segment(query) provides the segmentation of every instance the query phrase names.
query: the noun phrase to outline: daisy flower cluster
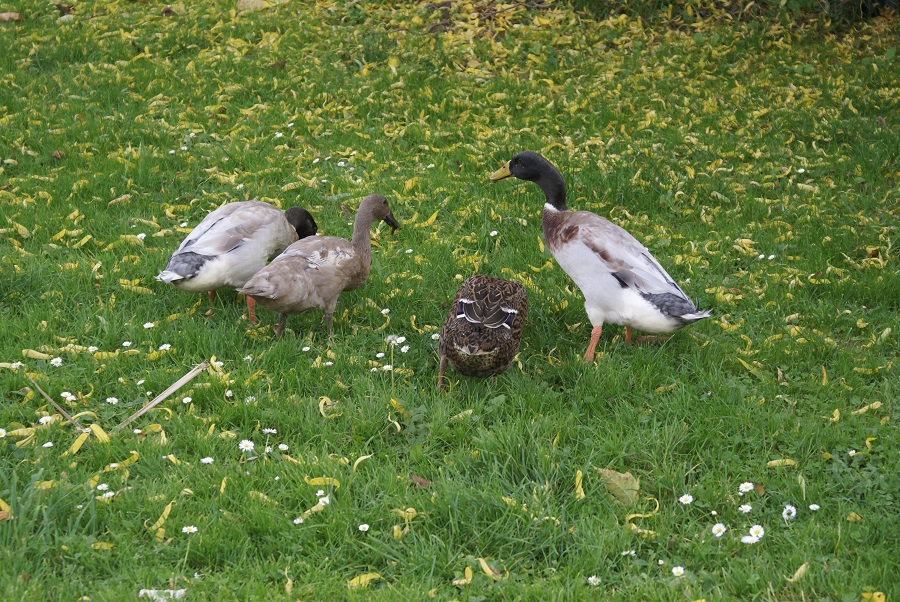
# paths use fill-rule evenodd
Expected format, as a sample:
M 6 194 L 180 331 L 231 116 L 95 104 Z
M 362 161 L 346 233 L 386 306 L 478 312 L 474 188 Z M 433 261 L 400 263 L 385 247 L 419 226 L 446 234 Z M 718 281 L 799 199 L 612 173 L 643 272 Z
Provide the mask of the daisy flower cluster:
M 715 518 L 716 522 L 709 527 L 704 528 L 705 533 L 711 534 L 713 541 L 724 541 L 737 542 L 749 546 L 760 543 L 766 535 L 767 530 L 759 520 L 747 521 L 746 531 L 740 532 L 736 526 L 729 526 L 719 515 L 719 510 L 710 510 L 709 515 Z M 797 507 L 791 504 L 783 504 L 781 508 L 781 518 L 786 524 L 797 519 L 800 513 Z M 764 489 L 752 482 L 748 481 L 740 484 L 737 489 L 737 499 L 743 498 L 748 493 L 756 491 L 763 495 Z M 674 565 L 670 570 L 671 575 L 677 579 L 687 578 L 689 571 L 684 565 Z M 691 493 L 684 493 L 677 498 L 679 504 L 686 507 L 694 505 L 695 499 Z M 752 516 L 754 509 L 752 504 L 743 502 L 736 509 L 739 515 L 747 515 Z M 633 549 L 626 549 L 620 553 L 622 558 L 638 559 L 639 555 L 638 551 Z M 599 585 L 602 581 L 595 574 L 587 578 L 588 585 L 594 587 Z M 820 511 L 820 505 L 813 503 L 808 506 L 810 512 Z M 661 568 L 669 562 L 662 558 L 657 558 L 657 563 Z M 732 530 L 736 533 L 733 538 L 726 535 Z

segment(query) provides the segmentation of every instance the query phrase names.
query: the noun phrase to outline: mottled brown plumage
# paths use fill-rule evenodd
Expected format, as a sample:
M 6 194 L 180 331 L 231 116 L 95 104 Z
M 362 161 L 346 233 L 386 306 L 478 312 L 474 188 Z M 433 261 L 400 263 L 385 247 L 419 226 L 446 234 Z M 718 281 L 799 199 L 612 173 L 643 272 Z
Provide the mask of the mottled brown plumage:
M 441 332 L 439 345 L 440 367 L 438 379 L 438 390 L 442 387 L 446 367 L 448 360 L 455 370 L 467 376 L 489 376 L 503 372 L 511 363 L 519 348 L 528 305 L 526 291 L 520 283 L 482 275 L 473 275 L 464 281 L 458 289 Z

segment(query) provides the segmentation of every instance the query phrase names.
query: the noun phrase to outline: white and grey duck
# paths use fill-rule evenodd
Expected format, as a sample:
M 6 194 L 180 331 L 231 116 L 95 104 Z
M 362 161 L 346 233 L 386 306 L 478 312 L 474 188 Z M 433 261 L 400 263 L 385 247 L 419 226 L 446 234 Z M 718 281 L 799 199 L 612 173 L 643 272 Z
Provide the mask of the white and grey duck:
M 440 363 L 437 388 L 442 389 L 447 362 L 458 372 L 468 376 L 491 376 L 505 371 L 511 363 L 519 349 L 528 307 L 527 293 L 521 283 L 478 274 L 469 277 L 458 288 L 441 331 L 438 348 Z
M 542 227 L 546 245 L 564 271 L 572 278 L 585 297 L 585 309 L 593 327 L 589 344 L 584 356 L 586 363 L 593 360 L 604 322 L 626 326 L 625 343 L 632 341 L 632 328 L 651 333 L 669 333 L 711 315 L 709 310 L 700 311 L 645 246 L 623 228 L 591 212 L 569 210 L 566 204 L 566 187 L 561 174 L 553 164 L 535 152 L 525 151 L 517 154 L 489 177 L 494 182 L 511 176 L 537 184 L 544 192 L 546 199 L 542 216 Z
M 316 307 L 324 311 L 325 323 L 330 336 L 332 325 L 332 318 L 340 292 L 357 289 L 367 280 L 371 266 L 371 229 L 374 223 L 383 220 L 395 231 L 399 226 L 384 196 L 373 194 L 364 198 L 357 212 L 351 241 L 334 236 L 316 236 L 297 241 L 289 246 L 268 265 L 252 277 L 238 292 L 253 298 L 262 306 L 280 314 L 275 331 L 276 336 L 280 336 L 284 328 L 287 315 L 299 313 Z
M 308 211 L 296 206 L 283 211 L 271 204 L 255 200 L 228 203 L 209 213 L 187 236 L 170 258 L 167 267 L 155 277 L 159 281 L 172 284 L 183 291 L 208 294 L 212 304 L 218 289 L 223 287 L 240 288 L 272 258 L 294 242 L 317 232 L 316 222 Z M 248 317 L 251 322 L 256 323 L 254 300 L 247 296 Z

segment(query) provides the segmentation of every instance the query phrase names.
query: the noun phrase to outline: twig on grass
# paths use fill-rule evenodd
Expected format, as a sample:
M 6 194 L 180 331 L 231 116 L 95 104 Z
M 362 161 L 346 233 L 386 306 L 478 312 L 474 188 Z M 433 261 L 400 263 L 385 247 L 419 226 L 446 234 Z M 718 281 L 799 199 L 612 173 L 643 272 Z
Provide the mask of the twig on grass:
M 66 419 L 81 430 L 83 428 L 81 424 L 67 413 L 65 409 L 58 404 L 29 376 L 25 376 L 45 399 Z
M 208 362 L 203 362 L 193 367 L 194 368 L 178 380 L 132 415 L 114 428 L 115 432 L 150 410 L 186 384 L 208 367 Z

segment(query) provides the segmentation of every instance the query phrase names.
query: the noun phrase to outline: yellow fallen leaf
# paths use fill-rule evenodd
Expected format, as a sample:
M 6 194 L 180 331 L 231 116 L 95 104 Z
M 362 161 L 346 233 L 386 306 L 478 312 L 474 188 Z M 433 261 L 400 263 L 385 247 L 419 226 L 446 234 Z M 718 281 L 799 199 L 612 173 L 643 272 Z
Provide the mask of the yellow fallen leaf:
M 394 525 L 392 528 L 392 535 L 394 539 L 400 539 L 409 532 L 410 529 L 408 525 L 402 528 L 400 525 Z
M 766 467 L 796 466 L 797 462 L 791 459 L 783 458 L 785 459 L 780 459 L 769 461 L 766 465 Z
M 431 225 L 436 219 L 438 215 L 439 211 L 435 211 L 431 216 L 424 221 L 416 225 L 416 227 L 425 227 Z
M 74 443 L 70 447 L 67 451 L 62 454 L 62 456 L 73 455 L 78 452 L 90 435 L 90 433 L 82 432 L 76 439 Z
M 832 416 L 829 420 L 833 423 L 838 422 L 840 419 L 840 410 L 836 408 L 833 412 Z
M 465 586 L 471 583 L 473 576 L 473 572 L 472 568 L 467 566 L 464 571 L 464 577 L 462 578 L 454 579 L 450 584 L 457 586 Z
M 609 493 L 619 501 L 625 505 L 630 506 L 637 502 L 639 495 L 639 479 L 635 478 L 630 472 L 624 473 L 606 469 L 596 468 L 597 471 L 601 478 L 604 479 L 603 483 Z
M 107 542 L 96 542 L 91 545 L 91 549 L 98 550 L 109 550 L 113 548 L 115 544 Z
M 352 466 L 352 471 L 355 472 L 359 464 L 364 461 L 372 457 L 373 457 L 374 454 L 371 454 L 367 455 L 361 456 L 355 460 Z
M 650 530 L 644 529 L 637 527 L 634 523 L 629 523 L 630 528 L 632 532 L 639 535 L 644 538 L 652 537 L 657 535 L 657 532 Z
M 35 490 L 47 490 L 53 488 L 57 484 L 55 480 L 51 480 L 49 481 L 39 481 L 35 482 L 34 487 Z
M 220 496 L 222 493 L 223 495 L 226 488 L 227 481 L 227 477 L 223 477 L 222 481 L 219 488 Z
M 346 586 L 352 589 L 367 587 L 371 581 L 381 579 L 381 575 L 378 573 L 367 573 L 358 576 L 348 581 Z
M 50 360 L 51 356 L 45 353 L 40 352 L 32 349 L 23 349 L 21 352 L 24 357 L 32 359 L 45 360 Z
M 323 417 L 327 419 L 342 415 L 339 413 L 336 414 L 330 411 L 339 403 L 338 400 L 332 400 L 326 396 L 321 396 L 319 403 L 319 409 L 320 413 Z
M 176 502 L 175 499 L 165 506 L 165 507 L 159 518 L 157 520 L 152 526 L 147 527 L 145 522 L 145 526 L 148 530 L 153 531 L 157 531 L 164 524 L 170 513 L 173 506 Z
M 400 433 L 402 429 L 400 424 L 389 416 L 387 419 L 390 424 L 395 428 L 397 433 Z
M 451 421 L 459 421 L 473 414 L 473 409 L 467 409 L 455 415 L 450 418 Z
M 99 443 L 107 443 L 111 440 L 109 437 L 99 424 L 94 423 L 89 426 L 91 431 L 97 439 Z
M 855 512 L 851 512 L 846 518 L 847 521 L 852 522 L 862 522 L 863 520 L 862 516 L 861 516 Z
M 878 402 L 874 402 L 862 408 L 852 411 L 850 415 L 859 415 L 865 413 L 869 410 L 874 410 L 880 408 L 883 404 L 879 400 Z
M 872 449 L 872 442 L 878 439 L 875 437 L 867 437 L 865 441 L 865 445 L 867 449 L 867 450 L 871 451 Z
M 0 510 L 4 511 L 5 512 L 10 512 L 11 508 L 8 503 L 6 503 L 1 497 L 0 500 Z
M 504 578 L 501 572 L 494 568 L 490 566 L 484 558 L 477 558 L 478 561 L 483 572 L 489 577 L 493 580 L 499 580 Z
M 390 405 L 402 415 L 405 419 L 409 420 L 410 416 L 401 402 L 391 397 Z
M 581 470 L 576 471 L 575 486 L 575 496 L 577 500 L 585 499 L 586 495 L 583 489 L 583 474 Z
M 862 600 L 865 600 L 873 602 L 886 602 L 887 599 L 885 593 L 878 591 L 874 592 L 864 592 L 861 594 Z
M 335 489 L 340 489 L 340 483 L 338 479 L 329 477 L 321 477 L 311 478 L 303 477 L 307 485 L 322 487 L 331 487 Z
M 270 498 L 262 492 L 250 490 L 249 495 L 259 501 L 268 504 L 274 505 L 278 505 L 278 502 Z
M 124 289 L 137 294 L 150 295 L 154 294 L 152 290 L 146 287 L 137 285 L 121 285 Z
M 805 574 L 810 566 L 808 561 L 800 566 L 790 578 L 786 577 L 787 582 L 795 583 L 801 579 Z
M 396 515 L 403 519 L 407 523 L 414 519 L 421 514 L 414 507 L 410 507 L 406 509 L 393 509 L 392 512 Z

